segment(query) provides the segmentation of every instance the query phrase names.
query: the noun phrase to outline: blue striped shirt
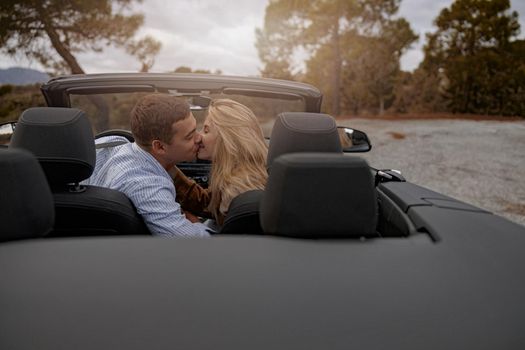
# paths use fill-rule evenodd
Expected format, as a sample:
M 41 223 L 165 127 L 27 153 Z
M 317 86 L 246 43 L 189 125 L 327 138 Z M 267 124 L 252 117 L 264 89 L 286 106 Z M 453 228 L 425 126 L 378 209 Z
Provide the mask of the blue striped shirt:
M 96 166 L 93 175 L 83 183 L 89 185 L 105 187 L 120 191 L 127 195 L 136 207 L 137 211 L 143 218 L 151 233 L 155 235 L 170 237 L 202 237 L 209 236 L 206 226 L 200 223 L 192 223 L 183 215 L 180 205 L 175 201 L 176 193 L 173 181 L 168 173 L 154 157 L 134 143 L 126 143 L 122 145 L 104 148 L 97 150 Z M 98 139 L 96 144 L 125 140 L 121 137 L 110 136 Z

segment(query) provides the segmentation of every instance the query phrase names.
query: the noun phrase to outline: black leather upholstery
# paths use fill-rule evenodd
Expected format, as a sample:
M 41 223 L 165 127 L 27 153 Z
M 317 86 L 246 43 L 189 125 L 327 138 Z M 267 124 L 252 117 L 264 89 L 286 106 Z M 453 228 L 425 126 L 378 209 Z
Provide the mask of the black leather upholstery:
M 264 232 L 272 234 L 299 237 L 376 237 L 377 205 L 373 176 L 365 159 L 340 154 L 326 153 L 296 153 L 281 156 L 274 160 L 271 173 L 260 206 L 260 219 Z
M 10 143 L 10 147 L 27 149 L 36 155 L 51 185 L 58 185 L 79 182 L 89 177 L 93 171 L 96 157 L 93 136 L 90 123 L 83 111 L 72 108 L 30 108 L 22 113 Z
M 96 156 L 93 136 L 90 123 L 83 111 L 72 108 L 32 108 L 25 111 L 20 118 L 9 147 L 26 149 L 34 154 L 41 164 L 53 192 L 56 214 L 55 227 L 49 236 L 65 236 L 119 234 L 145 234 L 149 233 L 141 217 L 137 213 L 131 201 L 121 192 L 107 188 L 79 185 L 79 182 L 91 176 L 94 168 Z
M 150 234 L 140 215 L 138 215 L 131 201 L 122 193 L 118 191 L 106 188 L 95 186 L 83 186 L 84 190 L 82 193 L 72 193 L 66 189 L 54 189 L 53 194 L 57 213 L 55 221 L 55 229 L 50 234 L 50 236 L 79 236 L 112 235 L 127 234 L 131 235 L 140 234 Z
M 317 113 L 292 112 L 283 113 L 278 116 L 273 128 L 271 136 L 267 161 L 268 172 L 274 159 L 283 154 L 301 152 L 330 152 L 341 153 L 342 149 L 335 121 L 330 115 Z M 242 194 L 232 201 L 224 224 L 221 233 L 262 233 L 259 215 L 259 204 L 263 192 Z
M 289 112 L 280 114 L 277 119 L 272 130 L 267 160 L 267 166 L 270 168 L 274 160 L 282 154 L 301 152 L 334 152 L 341 153 L 342 149 L 335 120 L 327 114 L 298 112 Z
M 40 237 L 45 236 L 52 229 L 55 215 L 52 194 L 41 167 L 35 158 L 28 152 L 21 150 L 0 149 L 0 189 L 2 205 L 0 212 L 0 241 Z
M 262 234 L 262 229 L 260 225 L 259 214 L 259 204 L 263 194 L 263 190 L 253 190 L 241 194 L 233 199 L 229 207 L 227 216 L 226 217 L 220 233 L 231 234 L 240 234 L 244 233 L 257 234 Z

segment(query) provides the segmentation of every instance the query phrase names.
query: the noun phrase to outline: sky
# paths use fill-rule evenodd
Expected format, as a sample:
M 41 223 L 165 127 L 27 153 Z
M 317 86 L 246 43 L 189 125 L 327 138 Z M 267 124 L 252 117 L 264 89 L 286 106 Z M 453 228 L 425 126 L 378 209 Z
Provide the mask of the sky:
M 180 0 L 167 2 L 160 0 L 145 0 L 140 4 L 135 5 L 135 9 L 145 14 L 145 23 L 138 33 L 138 37 L 149 35 L 162 42 L 162 48 L 150 72 L 164 72 L 171 71 L 180 66 L 188 66 L 195 69 L 221 70 L 224 74 L 257 76 L 262 66 L 255 47 L 255 28 L 262 28 L 265 10 L 268 0 Z M 401 67 L 405 70 L 414 70 L 423 58 L 422 48 L 425 40 L 425 33 L 434 31 L 433 22 L 442 8 L 449 6 L 454 0 L 402 0 L 399 15 L 407 19 L 416 33 L 420 35 L 419 41 L 414 44 L 401 59 Z M 77 56 L 79 63 L 87 73 L 124 72 L 138 71 L 141 66 L 137 60 L 120 49 L 108 48 L 102 53 L 84 53 Z M 14 59 L 0 54 L 0 69 L 16 66 L 44 70 L 38 63 L 29 61 L 21 57 Z M 511 0 L 512 10 L 518 11 L 521 27 L 521 38 L 525 38 L 525 0 Z

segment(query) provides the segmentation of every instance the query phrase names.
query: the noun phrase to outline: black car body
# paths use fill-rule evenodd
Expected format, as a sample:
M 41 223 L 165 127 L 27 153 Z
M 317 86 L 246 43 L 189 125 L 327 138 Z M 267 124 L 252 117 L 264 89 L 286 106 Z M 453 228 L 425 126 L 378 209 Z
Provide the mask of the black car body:
M 249 233 L 221 235 L 208 239 L 161 239 L 144 236 L 123 236 L 27 239 L 0 243 L 0 349 L 144 349 L 201 349 L 206 348 L 251 349 L 524 349 L 525 339 L 521 328 L 525 321 L 525 228 L 494 214 L 406 181 L 394 172 L 374 170 L 378 216 L 375 236 L 324 237 L 322 230 L 309 238 Z M 71 102 L 83 96 L 88 99 L 110 93 L 139 93 L 160 92 L 195 98 L 194 112 L 199 110 L 199 97 L 240 96 L 246 104 L 247 98 L 284 101 L 277 113 L 285 112 L 287 100 L 303 112 L 320 113 L 322 93 L 308 85 L 267 79 L 200 75 L 144 74 L 112 74 L 56 78 L 41 88 L 50 107 L 80 107 Z M 317 203 L 320 211 L 327 211 L 335 218 L 353 215 L 328 203 Z M 210 164 L 181 166 L 190 176 L 204 176 Z M 112 129 L 125 129 L 126 125 L 103 125 Z M 338 183 L 327 181 L 326 186 L 338 187 Z

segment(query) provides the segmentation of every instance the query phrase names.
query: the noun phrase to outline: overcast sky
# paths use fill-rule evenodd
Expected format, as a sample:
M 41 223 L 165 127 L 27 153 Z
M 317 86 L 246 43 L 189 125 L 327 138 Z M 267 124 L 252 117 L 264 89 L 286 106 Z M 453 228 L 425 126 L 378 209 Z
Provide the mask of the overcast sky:
M 188 66 L 195 69 L 221 70 L 224 74 L 241 75 L 258 75 L 261 66 L 255 46 L 255 28 L 262 28 L 265 9 L 268 0 L 178 0 L 169 2 L 158 0 L 144 0 L 142 4 L 136 5 L 136 9 L 145 14 L 145 24 L 139 32 L 139 37 L 148 34 L 162 42 L 162 48 L 151 71 L 156 72 L 164 72 L 171 71 L 180 66 Z M 432 23 L 443 7 L 450 6 L 453 0 L 402 0 L 399 14 L 407 19 L 416 33 L 420 35 L 420 39 L 402 58 L 402 68 L 406 70 L 414 70 L 423 58 L 422 48 L 425 38 L 424 33 L 434 31 Z M 88 53 L 77 56 L 82 67 L 89 73 L 116 72 L 127 72 L 140 70 L 139 61 L 120 50 L 108 48 L 102 54 Z M 0 68 L 19 66 L 43 70 L 39 64 L 21 58 L 16 60 L 0 55 Z M 512 8 L 519 13 L 522 30 L 521 38 L 525 37 L 525 0 L 511 0 Z

